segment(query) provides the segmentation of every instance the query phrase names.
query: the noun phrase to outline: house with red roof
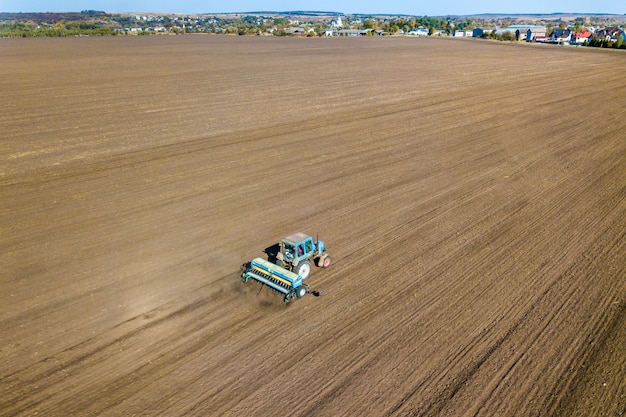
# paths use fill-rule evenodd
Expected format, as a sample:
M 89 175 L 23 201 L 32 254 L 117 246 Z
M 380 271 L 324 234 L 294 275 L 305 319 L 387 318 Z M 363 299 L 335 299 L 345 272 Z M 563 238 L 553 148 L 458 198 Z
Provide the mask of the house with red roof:
M 571 43 L 576 44 L 582 44 L 587 43 L 592 40 L 593 34 L 589 30 L 583 29 L 583 30 L 573 33 L 571 39 Z

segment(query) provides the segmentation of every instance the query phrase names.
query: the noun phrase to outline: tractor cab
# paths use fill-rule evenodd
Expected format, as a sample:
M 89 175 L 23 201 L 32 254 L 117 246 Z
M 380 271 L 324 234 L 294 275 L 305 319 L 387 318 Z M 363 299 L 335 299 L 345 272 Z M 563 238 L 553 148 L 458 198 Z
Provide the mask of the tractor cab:
M 281 252 L 283 255 L 283 259 L 290 262 L 298 261 L 304 259 L 308 259 L 310 255 L 314 253 L 315 247 L 312 237 L 300 232 L 298 232 L 287 237 L 281 240 L 280 245 Z

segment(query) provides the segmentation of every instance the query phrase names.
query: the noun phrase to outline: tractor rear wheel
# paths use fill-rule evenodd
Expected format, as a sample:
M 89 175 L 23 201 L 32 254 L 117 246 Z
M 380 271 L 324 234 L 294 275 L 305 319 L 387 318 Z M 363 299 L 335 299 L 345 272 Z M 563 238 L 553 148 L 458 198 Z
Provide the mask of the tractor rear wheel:
M 301 276 L 303 280 L 307 278 L 308 278 L 309 275 L 311 271 L 311 265 L 309 261 L 305 260 L 302 261 L 296 265 L 293 272 Z

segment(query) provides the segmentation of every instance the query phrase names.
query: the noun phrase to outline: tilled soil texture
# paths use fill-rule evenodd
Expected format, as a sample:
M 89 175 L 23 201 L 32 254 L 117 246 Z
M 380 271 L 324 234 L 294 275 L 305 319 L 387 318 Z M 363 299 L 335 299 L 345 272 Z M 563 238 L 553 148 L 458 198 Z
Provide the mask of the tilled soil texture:
M 626 109 L 626 54 L 614 51 L 430 38 L 365 38 L 313 39 L 208 36 L 138 37 L 0 40 L 0 266 L 0 416 L 132 416 L 581 416 L 626 414 Z M 315 269 L 307 282 L 324 296 L 307 295 L 288 304 L 266 287 L 240 281 L 240 266 L 295 230 L 323 239 L 334 262 L 328 269 Z

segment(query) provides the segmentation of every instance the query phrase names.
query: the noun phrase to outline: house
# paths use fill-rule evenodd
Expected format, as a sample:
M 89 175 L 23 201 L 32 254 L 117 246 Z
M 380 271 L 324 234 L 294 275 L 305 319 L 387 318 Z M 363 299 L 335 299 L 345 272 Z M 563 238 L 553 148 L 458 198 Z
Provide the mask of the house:
M 572 34 L 571 30 L 569 29 L 555 29 L 551 34 L 549 38 L 549 41 L 553 43 L 564 44 L 569 44 L 571 40 Z
M 621 29 L 616 27 L 611 27 L 603 29 L 602 29 L 595 32 L 594 37 L 600 39 L 608 41 L 616 42 L 620 36 L 621 33 L 623 33 Z
M 577 44 L 581 44 L 588 43 L 592 38 L 593 34 L 588 30 L 584 29 L 584 30 L 577 32 L 572 35 L 572 43 Z

